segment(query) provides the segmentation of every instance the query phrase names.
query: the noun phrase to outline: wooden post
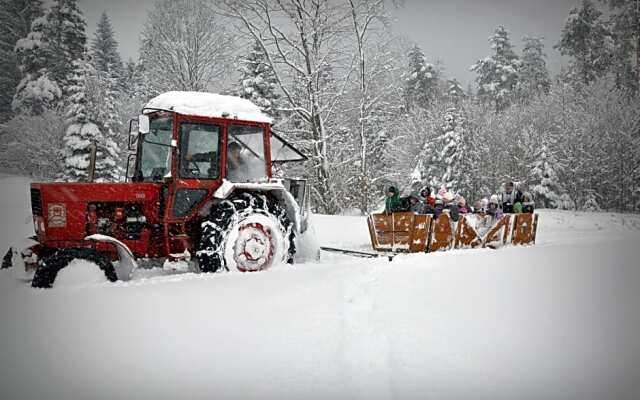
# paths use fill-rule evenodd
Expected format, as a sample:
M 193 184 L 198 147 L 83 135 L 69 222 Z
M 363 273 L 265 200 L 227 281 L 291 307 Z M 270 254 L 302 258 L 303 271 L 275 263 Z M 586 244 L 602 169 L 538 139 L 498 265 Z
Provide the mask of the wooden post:
M 90 151 L 90 156 L 89 154 L 90 160 L 88 170 L 88 182 L 92 182 L 94 181 L 96 160 L 97 146 L 95 142 L 92 142 L 89 147 Z

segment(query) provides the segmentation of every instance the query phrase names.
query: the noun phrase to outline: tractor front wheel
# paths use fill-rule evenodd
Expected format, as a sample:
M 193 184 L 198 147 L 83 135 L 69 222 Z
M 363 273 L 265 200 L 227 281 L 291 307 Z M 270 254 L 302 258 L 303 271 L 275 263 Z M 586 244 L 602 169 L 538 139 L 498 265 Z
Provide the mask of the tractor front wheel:
M 70 264 L 73 260 L 78 259 L 89 261 L 95 264 L 104 272 L 105 276 L 109 281 L 114 282 L 118 279 L 113 265 L 110 259 L 106 256 L 98 251 L 91 248 L 70 248 L 56 251 L 52 254 L 40 260 L 32 281 L 32 287 L 37 288 L 51 288 L 58 274 L 58 272 Z
M 276 199 L 260 194 L 242 193 L 213 207 L 209 217 L 202 225 L 202 236 L 197 254 L 200 271 L 205 272 L 215 272 L 225 270 L 236 270 L 244 272 L 250 272 L 264 270 L 278 263 L 292 263 L 295 252 L 295 234 L 294 225 Z

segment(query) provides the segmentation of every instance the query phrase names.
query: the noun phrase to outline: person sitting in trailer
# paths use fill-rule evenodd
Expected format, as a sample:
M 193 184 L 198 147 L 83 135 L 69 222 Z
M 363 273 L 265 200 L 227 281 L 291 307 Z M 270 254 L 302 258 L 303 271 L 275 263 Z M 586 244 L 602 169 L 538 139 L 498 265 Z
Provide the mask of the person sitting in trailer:
M 457 222 L 459 219 L 459 213 L 457 205 L 454 202 L 454 195 L 450 192 L 445 191 L 441 196 L 440 192 L 436 199 L 435 213 L 434 217 L 437 218 L 443 213 L 448 213 L 452 221 Z
M 471 213 L 472 211 L 468 205 L 467 204 L 466 199 L 462 196 L 458 196 L 457 202 L 458 210 L 459 214 L 465 215 Z
M 385 205 L 385 213 L 388 214 L 403 211 L 402 202 L 400 198 L 398 189 L 394 186 L 390 186 L 386 192 Z
M 494 194 L 490 197 L 486 211 L 486 214 L 494 218 L 494 220 L 497 220 L 501 218 L 503 213 L 500 209 L 499 204 L 499 200 L 498 196 Z
M 500 203 L 502 207 L 502 211 L 505 213 L 514 213 L 514 205 L 519 202 L 522 203 L 522 192 L 515 188 L 514 182 L 507 182 L 505 186 L 505 190 L 500 196 Z
M 432 192 L 430 187 L 428 186 L 427 186 L 421 190 L 420 195 L 424 200 L 425 204 L 429 206 L 432 210 L 435 206 L 435 197 Z
M 428 206 L 420 196 L 417 192 L 412 192 L 409 198 L 409 211 L 413 212 L 417 214 L 424 214 L 433 213 L 432 209 L 431 210 L 432 212 L 428 212 Z
M 523 195 L 522 208 L 522 212 L 525 213 L 534 213 L 535 205 L 535 204 L 531 195 L 529 192 L 525 192 Z

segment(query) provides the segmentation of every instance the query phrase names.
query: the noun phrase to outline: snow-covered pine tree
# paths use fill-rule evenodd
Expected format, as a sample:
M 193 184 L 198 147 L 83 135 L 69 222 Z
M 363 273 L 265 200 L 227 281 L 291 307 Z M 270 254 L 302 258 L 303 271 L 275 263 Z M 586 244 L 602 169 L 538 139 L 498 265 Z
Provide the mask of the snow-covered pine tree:
M 48 61 L 51 77 L 58 85 L 61 89 L 65 98 L 67 93 L 67 88 L 71 83 L 68 78 L 73 75 L 73 60 L 83 59 L 87 40 L 85 31 L 86 25 L 85 19 L 79 8 L 77 0 L 53 0 L 50 10 L 46 15 L 47 24 L 45 31 L 48 36 L 47 40 L 49 49 L 48 55 L 52 58 Z
M 53 0 L 50 6 L 42 17 L 37 18 L 32 22 L 31 30 L 27 36 L 16 43 L 16 51 L 20 64 L 20 68 L 24 76 L 17 88 L 12 105 L 16 112 L 40 114 L 44 109 L 56 106 L 61 98 L 67 98 L 67 91 L 70 84 L 68 80 L 72 73 L 74 61 L 82 58 L 86 41 L 85 28 L 86 24 L 83 16 L 77 5 L 77 0 Z
M 109 72 L 95 71 L 95 77 L 92 81 L 94 88 L 91 94 L 91 102 L 93 120 L 98 126 L 101 132 L 101 142 L 107 150 L 103 152 L 103 157 L 112 158 L 115 168 L 107 173 L 101 173 L 100 177 L 107 181 L 118 180 L 123 174 L 122 166 L 125 160 L 127 151 L 126 144 L 127 142 L 124 133 L 123 119 L 119 112 L 122 108 L 121 75 L 114 70 Z M 111 160 L 106 162 L 111 165 Z
M 124 67 L 118 49 L 118 44 L 114 36 L 114 32 L 107 14 L 103 12 L 97 26 L 94 36 L 91 41 L 91 50 L 92 58 L 96 71 L 108 73 L 119 80 L 124 80 Z
M 466 96 L 463 89 L 457 79 L 452 79 L 447 81 L 447 87 L 446 96 L 448 101 L 455 105 L 458 105 L 462 99 Z
M 574 81 L 578 83 L 587 84 L 602 76 L 609 70 L 614 50 L 614 41 L 608 28 L 602 18 L 602 12 L 589 0 L 583 0 L 580 7 L 574 7 L 570 12 L 562 32 L 561 39 L 554 47 L 559 50 L 562 55 L 567 55 L 573 58 L 570 68 L 570 72 Z
M 46 15 L 37 17 L 32 21 L 30 31 L 25 37 L 16 41 L 15 50 L 22 78 L 16 88 L 12 103 L 12 109 L 17 114 L 40 115 L 48 109 L 55 108 L 61 97 L 61 91 L 59 85 L 51 78 L 50 69 L 50 50 L 48 42 L 50 31 L 47 19 L 48 11 Z
M 561 203 L 560 199 L 562 192 L 558 176 L 555 169 L 556 161 L 552 153 L 544 142 L 540 147 L 536 155 L 535 160 L 531 166 L 529 180 L 530 190 L 537 207 L 544 208 L 556 208 L 561 207 Z
M 439 183 L 448 189 L 456 191 L 468 192 L 471 188 L 466 178 L 467 172 L 464 167 L 467 151 L 465 139 L 466 131 L 466 122 L 462 111 L 454 107 L 447 109 L 443 117 L 444 121 L 442 128 L 442 133 L 439 140 L 442 144 L 442 149 L 438 157 L 441 165 L 445 168 Z
M 519 71 L 521 63 L 514 51 L 508 35 L 508 31 L 502 25 L 495 29 L 493 36 L 489 38 L 490 46 L 494 53 L 472 65 L 470 69 L 478 74 L 476 81 L 478 85 L 478 96 L 488 102 L 494 104 L 497 111 L 503 110 L 510 105 L 517 84 L 519 79 Z
M 16 89 L 22 78 L 22 74 L 15 50 L 15 46 L 18 40 L 26 37 L 31 30 L 31 25 L 34 19 L 42 15 L 42 6 L 40 0 L 0 0 L 0 44 L 0 122 L 6 121 L 12 115 L 12 102 Z
M 87 180 L 90 160 L 90 148 L 93 143 L 97 146 L 95 172 L 94 179 L 98 181 L 110 181 L 118 179 L 117 164 L 117 145 L 111 138 L 103 135 L 91 114 L 93 106 L 90 101 L 92 85 L 95 85 L 96 73 L 91 62 L 86 58 L 73 61 L 74 71 L 68 79 L 70 83 L 67 109 L 67 127 L 63 141 L 65 145 L 64 162 L 64 172 L 62 178 L 69 181 L 82 181 Z
M 439 72 L 433 64 L 426 62 L 425 56 L 420 48 L 416 45 L 411 48 L 408 54 L 409 64 L 408 69 L 405 75 L 405 98 L 406 106 L 408 110 L 415 106 L 423 108 L 429 108 L 432 104 L 438 95 L 437 91 L 438 87 Z
M 548 94 L 551 83 L 548 71 L 546 65 L 543 38 L 524 36 L 523 41 L 522 64 L 520 69 L 519 90 L 520 96 L 526 99 L 541 94 Z
M 123 65 L 118 50 L 112 27 L 106 12 L 103 12 L 97 26 L 91 45 L 91 60 L 95 77 L 90 77 L 91 89 L 89 93 L 91 97 L 89 102 L 92 106 L 93 121 L 97 124 L 104 138 L 119 144 L 118 155 L 116 161 L 117 171 L 105 178 L 110 180 L 120 175 L 126 151 L 125 144 L 125 138 L 119 138 L 123 132 L 123 119 L 120 113 L 122 106 L 125 77 Z
M 601 0 L 607 2 L 612 12 L 609 23 L 615 42 L 613 69 L 616 75 L 616 80 L 618 87 L 625 87 L 636 92 L 640 89 L 640 3 L 636 0 Z
M 274 73 L 266 59 L 266 56 L 260 44 L 256 42 L 254 42 L 248 54 L 240 59 L 240 71 L 241 75 L 240 82 L 239 96 L 250 100 L 257 105 L 267 114 L 275 120 L 279 117 L 278 104 L 280 100 L 280 96 L 277 91 L 277 81 Z

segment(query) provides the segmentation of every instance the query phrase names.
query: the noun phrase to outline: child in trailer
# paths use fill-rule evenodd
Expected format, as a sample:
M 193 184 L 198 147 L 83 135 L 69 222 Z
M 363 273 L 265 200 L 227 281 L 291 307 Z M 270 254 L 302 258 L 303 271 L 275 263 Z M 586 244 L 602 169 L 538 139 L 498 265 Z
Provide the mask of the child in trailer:
M 443 212 L 448 213 L 452 221 L 457 222 L 460 218 L 458 207 L 454 202 L 454 195 L 450 192 L 445 191 L 441 193 L 440 192 L 436 200 L 435 214 L 435 218 L 438 218 Z
M 394 186 L 390 186 L 386 193 L 385 204 L 385 213 L 388 214 L 395 212 L 403 211 L 402 202 L 400 198 L 398 189 Z
M 523 196 L 522 208 L 522 212 L 525 213 L 534 213 L 535 205 L 531 195 L 529 192 L 525 192 Z
M 458 210 L 459 214 L 464 215 L 471 213 L 472 211 L 468 205 L 467 206 L 466 200 L 463 196 L 459 196 L 457 200 Z
M 409 197 L 409 211 L 413 212 L 417 214 L 426 214 L 427 212 L 427 208 L 426 210 L 427 205 L 422 201 L 421 200 L 419 195 L 417 192 L 413 192 Z
M 490 216 L 495 220 L 499 220 L 502 216 L 502 212 L 499 207 L 499 201 L 498 196 L 494 194 L 495 195 L 492 195 L 488 203 L 488 206 L 486 210 L 486 214 Z
M 424 200 L 425 204 L 429 206 L 432 210 L 435 207 L 435 203 L 436 199 L 432 192 L 430 187 L 428 186 L 421 190 L 420 195 Z

